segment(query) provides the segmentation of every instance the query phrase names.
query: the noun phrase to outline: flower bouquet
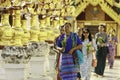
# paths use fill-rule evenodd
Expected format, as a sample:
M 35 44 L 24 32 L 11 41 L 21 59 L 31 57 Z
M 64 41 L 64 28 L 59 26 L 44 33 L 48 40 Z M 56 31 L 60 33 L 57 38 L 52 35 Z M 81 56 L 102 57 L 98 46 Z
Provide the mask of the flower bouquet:
M 101 37 L 99 37 L 98 40 L 98 42 L 102 43 L 103 42 L 103 38 Z
M 110 36 L 113 37 L 115 36 L 115 33 L 111 33 Z
M 103 44 L 103 38 L 102 37 L 98 37 L 98 41 L 97 43 L 99 46 L 102 42 Z
M 94 47 L 93 47 L 91 42 L 89 42 L 86 47 L 88 47 L 86 49 L 88 54 L 92 52 L 94 49 Z
M 66 37 L 65 37 L 62 42 L 62 47 L 65 47 L 66 45 Z
M 90 51 L 90 47 L 92 46 L 90 42 L 89 42 L 86 47 L 88 48 L 86 49 L 88 54 Z

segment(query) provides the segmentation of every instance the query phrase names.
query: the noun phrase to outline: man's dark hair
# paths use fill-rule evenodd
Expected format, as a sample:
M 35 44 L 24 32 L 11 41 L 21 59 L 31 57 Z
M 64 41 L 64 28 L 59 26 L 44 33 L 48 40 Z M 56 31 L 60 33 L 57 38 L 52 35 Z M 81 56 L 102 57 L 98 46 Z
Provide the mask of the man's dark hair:
M 60 30 L 64 28 L 64 25 L 63 25 L 59 27 L 59 31 Z
M 63 25 L 66 26 L 67 25 L 72 26 L 71 23 L 67 22 Z
M 101 24 L 98 26 L 103 26 L 101 27 L 105 28 L 105 25 Z

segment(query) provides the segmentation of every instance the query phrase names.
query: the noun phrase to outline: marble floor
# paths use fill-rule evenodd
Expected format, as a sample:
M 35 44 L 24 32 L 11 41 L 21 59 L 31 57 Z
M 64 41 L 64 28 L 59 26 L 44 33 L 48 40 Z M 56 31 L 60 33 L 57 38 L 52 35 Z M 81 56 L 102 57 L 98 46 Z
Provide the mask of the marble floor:
M 105 75 L 105 77 L 96 77 L 96 76 L 95 77 L 93 71 L 92 71 L 92 77 L 91 77 L 91 80 L 120 80 L 120 59 L 117 59 L 115 60 L 115 64 L 113 69 L 109 69 L 109 67 L 107 63 L 104 76 Z M 4 69 L 0 66 L 0 80 L 5 80 L 3 78 L 5 78 L 5 75 L 4 74 L 5 74 Z M 0 62 L 0 65 L 1 65 L 1 62 Z M 0 61 L 2 61 L 0 60 Z M 25 79 L 26 80 L 26 79 Z M 28 80 L 28 79 L 27 80 Z
M 109 67 L 107 63 L 106 65 L 106 69 L 105 70 L 104 77 L 99 77 L 101 76 L 97 77 L 93 75 L 95 74 L 92 72 L 92 75 L 91 80 L 120 80 L 120 59 L 116 59 L 115 62 L 113 69 L 109 69 Z

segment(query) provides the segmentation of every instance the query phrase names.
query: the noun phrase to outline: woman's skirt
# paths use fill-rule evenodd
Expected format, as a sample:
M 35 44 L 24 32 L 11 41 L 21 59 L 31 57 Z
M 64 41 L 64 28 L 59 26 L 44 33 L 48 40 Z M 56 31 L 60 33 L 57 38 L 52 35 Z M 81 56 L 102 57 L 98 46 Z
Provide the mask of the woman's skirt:
M 76 80 L 77 78 L 78 69 L 76 68 L 74 62 L 73 63 L 73 58 L 71 54 L 66 54 L 68 53 L 64 54 L 66 53 L 62 54 L 60 61 L 60 76 L 62 80 Z

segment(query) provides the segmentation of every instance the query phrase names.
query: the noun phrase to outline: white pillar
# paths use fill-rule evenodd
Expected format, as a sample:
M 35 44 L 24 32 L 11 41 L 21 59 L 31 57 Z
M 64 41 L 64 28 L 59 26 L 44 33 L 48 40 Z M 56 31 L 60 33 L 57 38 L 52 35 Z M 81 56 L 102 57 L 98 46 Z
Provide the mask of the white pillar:
M 5 72 L 3 68 L 1 66 L 0 68 L 0 80 L 6 80 Z
M 2 62 L 3 64 L 1 54 L 2 50 L 0 50 L 0 80 L 6 80 L 5 72 L 3 68 L 2 67 Z
M 118 25 L 118 31 L 117 36 L 118 40 L 117 51 L 117 56 L 120 56 L 120 41 L 119 43 L 120 35 L 120 25 Z
M 56 52 L 52 51 L 51 50 L 51 55 L 50 52 L 48 57 L 49 61 L 49 65 L 50 63 L 49 68 L 50 68 L 49 72 L 47 72 L 48 75 L 54 79 L 52 80 L 57 80 L 57 73 L 55 69 L 56 63 L 56 54 L 57 56 Z M 48 45 L 52 47 L 55 45 L 51 44 L 52 45 Z M 52 54 L 52 52 L 53 52 L 53 53 Z
M 24 80 L 24 73 L 25 65 L 23 64 L 13 64 L 5 63 L 7 64 L 3 64 L 3 68 L 5 69 L 5 73 L 7 80 Z
M 31 71 L 30 80 L 53 80 L 53 78 L 47 75 L 47 67 L 50 67 L 48 66 L 47 66 L 46 61 L 47 63 L 46 58 L 46 56 L 42 56 L 40 57 L 31 57 L 30 64 L 31 70 L 30 68 Z
M 31 78 L 28 80 L 53 80 L 53 78 L 51 76 L 47 75 L 47 71 L 51 70 L 49 68 L 49 62 L 48 57 L 49 49 L 50 49 L 48 45 L 49 44 L 43 43 L 38 43 L 38 46 L 36 50 L 39 50 L 37 51 L 33 51 L 32 55 L 33 53 L 33 57 L 31 57 L 30 64 L 31 70 L 30 68 L 31 72 L 30 74 L 32 74 L 28 77 Z M 34 48 L 33 50 L 35 50 Z
M 45 71 L 47 70 L 44 70 L 45 65 L 44 67 L 45 61 L 45 56 L 41 57 L 31 57 L 30 63 L 31 71 L 31 76 L 33 77 L 34 76 L 38 77 L 39 76 L 40 77 L 45 75 Z

